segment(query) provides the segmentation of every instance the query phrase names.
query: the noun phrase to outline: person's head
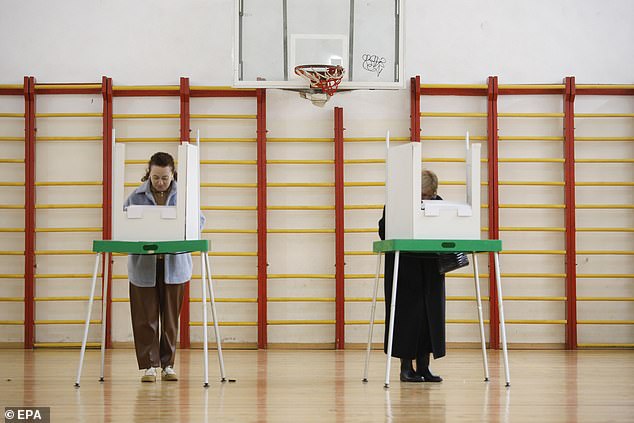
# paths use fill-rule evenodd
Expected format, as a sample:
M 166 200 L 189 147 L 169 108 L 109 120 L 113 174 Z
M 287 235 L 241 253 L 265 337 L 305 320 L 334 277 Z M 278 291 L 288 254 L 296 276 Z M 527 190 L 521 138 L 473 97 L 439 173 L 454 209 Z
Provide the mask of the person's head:
M 433 172 L 429 170 L 422 170 L 421 187 L 421 196 L 423 200 L 429 200 L 435 198 L 437 194 L 438 184 L 438 179 L 437 175 Z
M 162 152 L 156 152 L 149 160 L 145 175 L 142 179 L 142 181 L 150 180 L 150 182 L 154 190 L 161 192 L 169 190 L 172 180 L 177 180 L 177 174 L 175 170 L 175 165 L 173 157 L 170 154 Z

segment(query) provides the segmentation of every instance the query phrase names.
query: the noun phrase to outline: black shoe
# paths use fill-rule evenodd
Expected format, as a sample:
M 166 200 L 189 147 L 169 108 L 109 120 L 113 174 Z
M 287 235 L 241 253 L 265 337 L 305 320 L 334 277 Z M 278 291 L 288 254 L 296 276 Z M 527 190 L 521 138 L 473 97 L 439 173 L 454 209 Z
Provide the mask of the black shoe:
M 428 369 L 427 373 L 422 376 L 424 380 L 422 381 L 427 382 L 441 382 L 443 381 L 442 377 L 435 375 L 433 375 Z
M 424 354 L 421 356 L 416 358 L 416 375 L 424 380 L 424 382 L 440 382 L 443 380 L 440 376 L 434 375 L 430 372 L 429 367 L 429 354 Z
M 411 359 L 401 359 L 401 363 L 400 380 L 403 382 L 424 382 L 424 380 L 421 376 L 417 375 L 413 368 Z

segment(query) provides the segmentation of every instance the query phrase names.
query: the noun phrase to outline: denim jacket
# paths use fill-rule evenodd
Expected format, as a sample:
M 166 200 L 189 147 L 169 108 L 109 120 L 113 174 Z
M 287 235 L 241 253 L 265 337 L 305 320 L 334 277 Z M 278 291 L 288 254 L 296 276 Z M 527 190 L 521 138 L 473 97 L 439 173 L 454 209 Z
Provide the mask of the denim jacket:
M 155 286 L 156 280 L 156 255 L 138 255 L 130 254 L 128 257 L 128 276 L 131 283 L 136 286 L 141 287 L 151 287 Z M 164 262 L 165 264 L 165 284 L 181 284 L 190 280 L 192 275 L 192 258 L 190 253 L 184 253 L 182 254 L 166 254 Z M 151 191 L 151 185 L 149 181 L 145 181 L 128 197 L 124 204 L 124 209 L 131 205 L 157 205 Z M 175 180 L 171 185 L 167 200 L 165 205 L 172 206 L 176 206 L 176 199 L 177 185 Z M 201 228 L 204 223 L 205 219 L 201 212 Z

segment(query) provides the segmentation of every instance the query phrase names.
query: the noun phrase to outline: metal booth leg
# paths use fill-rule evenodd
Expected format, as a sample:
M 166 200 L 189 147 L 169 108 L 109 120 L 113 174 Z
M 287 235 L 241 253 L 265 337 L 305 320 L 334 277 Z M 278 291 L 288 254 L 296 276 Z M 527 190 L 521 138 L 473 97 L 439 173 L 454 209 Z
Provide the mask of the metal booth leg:
M 84 334 L 81 347 L 80 358 L 77 372 L 76 379 L 74 386 L 76 387 L 80 387 L 80 381 L 83 364 L 87 341 L 89 327 L 90 323 L 90 319 L 94 297 L 96 282 L 100 259 L 100 254 L 96 253 L 92 282 L 91 291 L 87 308 L 86 318 L 84 328 Z
M 505 320 L 503 306 L 503 298 L 502 294 L 501 281 L 499 261 L 499 257 L 498 252 L 494 252 L 494 257 L 496 277 L 496 284 L 498 300 L 498 305 L 500 321 L 504 363 L 506 383 L 506 387 L 510 387 L 510 373 L 509 368 L 506 335 Z
M 207 280 L 210 297 L 211 308 L 214 327 L 216 338 L 217 347 L 220 370 L 221 376 L 221 382 L 226 382 L 225 374 L 224 361 L 222 352 L 221 339 L 217 314 L 215 304 L 215 297 L 213 289 L 212 277 L 211 270 L 209 262 L 208 254 L 205 252 L 203 252 L 207 273 L 208 278 Z
M 397 292 L 398 274 L 399 263 L 400 255 L 400 251 L 395 251 L 395 258 L 393 276 L 393 281 L 391 302 L 390 309 L 390 320 L 388 336 L 387 358 L 386 369 L 385 382 L 384 387 L 389 389 L 389 380 L 391 363 L 391 359 L 393 339 L 393 333 L 395 317 L 396 299 Z
M 105 354 L 106 346 L 106 333 L 107 329 L 106 325 L 107 309 L 107 302 L 109 286 L 109 278 L 108 271 L 111 258 L 111 253 L 107 251 L 104 255 L 104 260 L 102 268 L 103 270 L 103 281 L 102 313 L 101 321 L 102 323 L 101 350 L 101 362 L 100 381 L 103 382 L 104 380 Z
M 203 375 L 204 381 L 203 386 L 208 388 L 208 348 L 207 325 L 207 309 L 206 304 L 207 300 L 206 281 L 206 273 L 205 256 L 203 252 L 201 252 L 201 282 L 202 296 L 203 318 L 203 360 L 204 364 Z
M 479 282 L 479 269 L 477 259 L 475 252 L 472 253 L 472 258 L 474 269 L 474 273 L 475 289 L 477 305 L 478 316 L 480 333 L 482 353 L 484 372 L 484 381 L 489 382 L 489 377 L 487 356 L 485 335 L 483 319 L 482 304 L 480 287 Z
M 378 287 L 379 282 L 380 272 L 382 253 L 378 252 L 377 263 L 373 293 L 369 325 L 368 339 L 366 351 L 365 364 L 363 379 L 363 382 L 367 382 L 368 371 L 369 367 L 369 361 L 371 349 L 372 336 L 375 317 L 376 304 Z

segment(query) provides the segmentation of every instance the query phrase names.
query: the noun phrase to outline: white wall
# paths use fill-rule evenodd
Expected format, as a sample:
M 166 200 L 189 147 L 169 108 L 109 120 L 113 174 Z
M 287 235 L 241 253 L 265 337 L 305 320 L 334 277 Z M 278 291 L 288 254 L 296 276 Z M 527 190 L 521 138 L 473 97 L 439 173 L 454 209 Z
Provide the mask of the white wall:
M 514 1 L 494 0 L 474 1 L 461 0 L 444 2 L 424 1 L 407 1 L 407 52 L 406 68 L 410 74 L 419 73 L 431 82 L 480 82 L 483 75 L 498 75 L 502 83 L 548 83 L 559 82 L 563 76 L 575 75 L 578 83 L 631 83 L 634 73 L 634 27 L 630 24 L 634 18 L 634 3 L 629 1 L 561 0 Z
M 23 75 L 34 75 L 41 81 L 59 82 L 98 81 L 102 75 L 109 75 L 118 84 L 173 84 L 182 76 L 189 76 L 194 85 L 230 85 L 232 81 L 232 54 L 234 23 L 234 0 L 186 0 L 94 1 L 70 0 L 54 2 L 43 0 L 2 0 L 0 19 L 0 73 L 3 83 L 21 82 Z M 549 0 L 521 1 L 487 0 L 453 0 L 449 1 L 405 1 L 405 76 L 420 74 L 428 82 L 480 83 L 489 75 L 499 75 L 502 83 L 559 83 L 564 76 L 575 75 L 578 83 L 631 83 L 634 73 L 634 3 L 628 0 Z
M 233 0 L 195 1 L 0 1 L 0 84 L 21 83 L 25 75 L 34 75 L 39 82 L 100 82 L 102 74 L 113 78 L 114 85 L 178 84 L 180 76 L 189 76 L 191 85 L 232 85 Z M 501 83 L 560 83 L 565 76 L 577 76 L 577 83 L 634 83 L 634 2 L 586 0 L 546 1 L 408 1 L 405 6 L 405 77 L 421 75 L 424 83 L 484 83 L 488 75 L 498 75 Z M 381 137 L 388 128 L 395 137 L 409 136 L 409 90 L 340 92 L 321 110 L 289 91 L 267 91 L 268 137 L 333 137 L 333 106 L 344 106 L 346 137 Z M 334 274 L 334 235 L 270 235 L 269 240 L 269 272 Z M 47 142 L 38 144 L 37 181 L 100 179 L 101 172 L 90 160 L 100 161 L 100 143 Z M 269 281 L 269 296 L 334 297 L 334 282 L 330 279 L 278 279 Z M 269 342 L 329 343 L 334 339 L 333 325 L 269 327 Z M 334 304 L 326 303 L 269 303 L 269 319 L 334 319 Z M 563 273 L 563 257 L 558 255 L 502 256 L 503 272 Z M 548 278 L 510 278 L 504 282 L 508 296 L 564 296 L 563 280 Z M 269 205 L 335 204 L 332 188 L 269 190 Z M 268 166 L 268 182 L 333 181 L 332 166 L 277 166 Z M 333 212 L 269 212 L 269 227 L 331 228 L 334 224 Z M 178 121 L 114 121 L 118 137 L 178 137 Z M 332 159 L 332 144 L 268 143 L 268 159 Z M 500 180 L 562 180 L 562 164 L 501 164 Z M 486 122 L 480 119 L 422 120 L 423 135 L 486 135 Z M 503 233 L 506 249 L 563 250 L 563 233 Z M 503 209 L 500 226 L 563 226 L 563 210 L 517 211 Z M 100 96 L 39 96 L 37 111 L 100 112 Z M 564 203 L 561 187 L 504 187 L 500 191 L 500 202 Z M 515 319 L 564 319 L 563 302 L 506 302 L 507 317 Z M 513 325 L 508 327 L 510 342 L 562 343 L 563 325 Z M 99 135 L 100 121 L 38 119 L 38 135 Z M 38 226 L 100 226 L 100 211 L 39 211 Z M 76 189 L 38 187 L 38 203 L 100 202 L 100 187 Z M 634 297 L 631 279 L 579 279 L 580 295 Z M 90 273 L 92 260 L 88 256 L 38 256 L 38 273 Z M 538 119 L 527 123 L 508 119 L 500 121 L 500 136 L 524 134 L 561 136 L 561 120 Z M 178 99 L 151 99 L 117 98 L 114 113 L 178 113 Z M 580 272 L 634 274 L 631 256 L 588 256 L 580 257 Z M 632 325 L 605 326 L 582 325 L 579 342 L 633 343 Z M 500 111 L 562 112 L 560 97 L 501 97 Z M 632 319 L 634 313 L 631 302 L 580 303 L 580 319 Z M 563 157 L 561 144 L 549 142 L 525 143 L 504 143 L 500 148 L 501 157 Z M 578 165 L 579 181 L 631 181 L 631 164 L 612 165 Z M 254 122 L 192 122 L 192 129 L 200 128 L 203 136 L 255 137 Z M 37 249 L 89 249 L 93 233 L 76 234 L 37 234 Z M 192 99 L 192 113 L 255 113 L 254 101 Z M 579 202 L 633 203 L 632 187 L 578 188 Z M 424 98 L 422 110 L 487 112 L 483 98 Z M 631 226 L 632 211 L 578 211 L 579 226 Z M 254 190 L 204 189 L 202 205 L 254 205 Z M 634 128 L 631 118 L 614 122 L 578 122 L 577 135 L 633 136 Z M 203 159 L 255 160 L 254 144 L 204 144 Z M 579 98 L 577 111 L 634 113 L 633 98 Z M 253 166 L 203 168 L 203 182 L 256 182 Z M 611 144 L 586 142 L 579 146 L 578 156 L 618 158 L 634 156 L 631 142 Z M 255 212 L 207 212 L 208 228 L 233 227 L 256 228 Z M 35 296 L 86 295 L 87 284 L 45 278 L 37 283 Z M 83 304 L 37 303 L 37 319 L 84 318 Z M 462 187 L 445 183 L 465 177 L 460 163 L 430 164 L 444 183 L 440 190 L 448 200 L 461 193 Z M 216 251 L 256 251 L 257 245 L 252 235 L 210 237 Z M 255 274 L 256 258 L 218 258 L 213 258 L 218 274 Z M 36 331 L 39 341 L 79 341 L 82 328 L 42 325 Z M 219 306 L 222 320 L 255 321 L 258 314 L 254 304 L 224 303 Z M 219 280 L 219 297 L 255 298 L 254 281 Z M 382 204 L 383 188 L 346 188 L 346 204 Z M 346 159 L 384 157 L 382 143 L 345 143 Z M 346 181 L 382 181 L 383 165 L 347 166 Z M 115 303 L 114 341 L 132 340 L 126 303 Z M 460 143 L 424 141 L 424 157 L 460 157 Z M 381 211 L 346 211 L 346 228 L 374 228 Z M 143 143 L 130 146 L 127 159 L 146 160 L 157 149 L 172 151 L 175 145 Z M 373 256 L 346 256 L 346 273 L 365 274 L 374 272 Z M 346 251 L 367 251 L 377 234 L 346 234 Z M 478 337 L 475 325 L 449 325 L 449 341 L 475 341 Z M 255 343 L 255 328 L 222 328 L 228 341 Z M 473 302 L 451 302 L 448 307 L 450 319 L 475 318 Z M 347 280 L 346 296 L 370 297 L 372 280 Z M 449 296 L 473 295 L 469 279 L 453 277 L 448 284 Z M 1 273 L 22 273 L 23 259 L 18 256 L 0 256 Z M 348 303 L 346 319 L 367 320 L 368 303 Z M 593 250 L 606 234 L 579 233 L 579 249 Z M 21 181 L 24 175 L 22 166 L 2 165 L 2 181 Z M 634 250 L 633 238 L 628 234 L 610 235 L 613 249 Z M 0 158 L 23 157 L 22 144 L 2 142 Z M 2 211 L 0 227 L 23 225 L 20 211 Z M 24 195 L 20 188 L 2 187 L 3 202 L 20 204 Z M 19 250 L 21 235 L 2 233 L 1 250 Z M 21 319 L 22 304 L 10 302 L 1 312 L 0 319 Z M 0 136 L 20 135 L 23 123 L 0 121 Z M 0 327 L 0 341 L 18 341 L 22 337 L 20 327 Z M 346 342 L 364 342 L 366 327 L 347 326 Z M 2 98 L 1 112 L 23 111 L 22 99 Z M 22 296 L 20 280 L 9 280 L 0 296 Z M 115 280 L 114 298 L 127 297 L 126 280 Z M 126 181 L 138 181 L 143 166 L 129 165 Z M 123 261 L 117 257 L 114 274 L 125 275 Z M 200 320 L 198 305 L 192 304 L 192 320 Z M 192 328 L 193 340 L 201 339 L 199 328 Z M 201 296 L 194 282 L 191 296 Z M 46 159 L 64 160 L 57 166 Z M 381 341 L 380 328 L 374 340 Z

